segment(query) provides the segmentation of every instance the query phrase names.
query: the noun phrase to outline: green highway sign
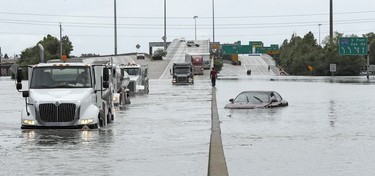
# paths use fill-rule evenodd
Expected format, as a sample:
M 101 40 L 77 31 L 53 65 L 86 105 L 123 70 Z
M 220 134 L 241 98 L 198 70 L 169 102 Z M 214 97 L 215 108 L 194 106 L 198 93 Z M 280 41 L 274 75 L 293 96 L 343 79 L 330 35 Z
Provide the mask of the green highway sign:
M 238 55 L 239 54 L 247 54 L 252 53 L 252 46 L 250 45 L 239 45 L 237 48 Z
M 237 50 L 237 46 L 233 45 L 222 45 L 222 50 L 223 54 L 230 55 L 234 54 L 234 52 L 235 54 Z
M 347 38 L 340 38 L 339 41 L 339 54 L 342 55 L 367 55 L 368 53 L 368 38 L 360 37 L 349 37 Z
M 247 54 L 252 53 L 252 49 L 250 45 L 222 45 L 222 50 L 223 54 L 229 55 L 236 54 Z
M 251 45 L 253 47 L 263 47 L 263 42 L 261 41 L 249 41 L 249 45 Z

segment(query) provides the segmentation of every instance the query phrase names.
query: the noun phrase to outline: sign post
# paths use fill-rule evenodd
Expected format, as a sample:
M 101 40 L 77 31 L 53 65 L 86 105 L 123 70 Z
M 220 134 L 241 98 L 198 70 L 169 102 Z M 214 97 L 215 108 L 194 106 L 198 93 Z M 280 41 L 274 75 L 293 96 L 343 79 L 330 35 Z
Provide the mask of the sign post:
M 368 82 L 369 80 L 369 69 L 368 71 L 369 65 L 369 51 L 370 51 L 369 47 L 369 43 L 368 38 L 364 37 L 344 37 L 339 39 L 339 54 L 342 55 L 367 55 L 367 71 L 366 69 L 367 75 L 366 73 Z
M 333 77 L 334 75 L 334 74 L 336 71 L 336 64 L 330 64 L 330 71 L 332 74 Z

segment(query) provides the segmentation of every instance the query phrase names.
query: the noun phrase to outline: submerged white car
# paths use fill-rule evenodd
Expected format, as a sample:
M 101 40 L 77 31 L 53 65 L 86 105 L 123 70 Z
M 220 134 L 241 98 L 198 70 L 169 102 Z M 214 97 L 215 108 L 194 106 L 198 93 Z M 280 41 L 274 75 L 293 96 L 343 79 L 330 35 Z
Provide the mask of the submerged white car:
M 230 109 L 247 109 L 262 108 L 266 108 L 279 107 L 288 106 L 288 102 L 282 98 L 280 94 L 274 91 L 242 91 L 234 100 L 233 98 L 229 100 L 231 102 L 225 106 L 225 108 Z

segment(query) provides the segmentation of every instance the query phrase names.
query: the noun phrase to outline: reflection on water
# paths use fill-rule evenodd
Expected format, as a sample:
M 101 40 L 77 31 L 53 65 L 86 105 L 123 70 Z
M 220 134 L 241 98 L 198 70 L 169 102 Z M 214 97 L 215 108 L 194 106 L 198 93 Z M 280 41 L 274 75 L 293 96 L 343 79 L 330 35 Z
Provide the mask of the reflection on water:
M 22 130 L 22 134 L 28 146 L 29 145 L 35 144 L 33 145 L 49 146 L 65 144 L 75 145 L 84 143 L 88 143 L 92 138 L 95 131 L 81 130 L 75 130 L 47 129 L 32 129 L 28 130 Z
M 329 113 L 328 118 L 329 116 L 329 122 L 331 127 L 335 127 L 335 123 L 336 117 L 335 110 L 336 106 L 335 108 L 335 102 L 336 101 L 332 100 L 328 103 L 330 104 L 329 109 Z
M 112 130 L 105 129 L 95 130 L 90 130 L 56 129 L 28 129 L 26 130 L 22 130 L 22 135 L 24 139 L 24 145 L 36 145 L 53 147 L 56 146 L 69 145 L 82 146 L 99 143 L 108 143 L 113 142 L 113 134 Z
M 257 121 L 255 120 L 268 121 L 273 121 L 277 119 L 284 110 L 282 109 L 288 107 L 278 107 L 276 108 L 268 108 L 248 109 L 224 109 L 225 112 L 229 118 L 234 118 L 246 120 Z

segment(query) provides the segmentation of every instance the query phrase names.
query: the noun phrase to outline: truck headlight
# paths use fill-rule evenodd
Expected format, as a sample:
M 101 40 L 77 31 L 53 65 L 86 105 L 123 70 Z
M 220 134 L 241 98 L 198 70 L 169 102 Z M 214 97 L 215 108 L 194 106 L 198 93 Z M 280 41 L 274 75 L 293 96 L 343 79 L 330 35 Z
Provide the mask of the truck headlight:
M 119 98 L 120 94 L 114 94 L 113 99 L 114 104 L 115 103 L 119 103 Z
M 82 119 L 81 121 L 80 119 L 80 124 L 83 125 L 91 124 L 95 121 L 92 119 Z
M 190 77 L 188 81 L 191 82 L 192 82 L 193 79 L 191 78 Z
M 23 120 L 22 124 L 23 123 L 25 125 L 35 125 L 35 121 L 33 120 Z
M 176 78 L 173 78 L 172 81 L 174 84 L 176 82 Z

